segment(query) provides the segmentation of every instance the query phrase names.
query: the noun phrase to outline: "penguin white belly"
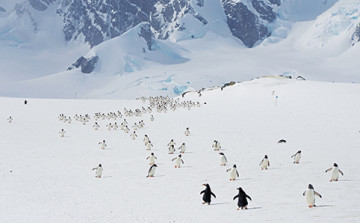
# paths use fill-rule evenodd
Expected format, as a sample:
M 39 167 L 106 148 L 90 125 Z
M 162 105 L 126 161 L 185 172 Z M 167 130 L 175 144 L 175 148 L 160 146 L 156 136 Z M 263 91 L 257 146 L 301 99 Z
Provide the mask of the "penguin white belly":
M 308 204 L 309 205 L 313 206 L 315 203 L 315 197 L 314 190 L 307 190 L 305 195 L 306 199 L 306 200 Z
M 234 168 L 233 167 L 230 171 L 230 179 L 235 180 L 236 178 L 236 169 Z
M 170 147 L 169 149 L 169 153 L 171 153 L 171 154 L 175 152 L 174 147 Z
M 181 164 L 181 159 L 178 158 L 176 161 L 176 165 L 179 169 Z
M 185 153 L 186 148 L 187 147 L 183 146 L 181 148 L 181 153 Z
M 156 168 L 152 167 L 149 172 L 149 177 L 150 177 L 154 176 L 155 170 L 155 169 Z
M 149 160 L 149 163 L 150 165 L 155 164 L 155 160 L 154 156 L 151 156 Z
M 262 162 L 261 167 L 266 169 L 268 166 L 268 160 L 266 159 L 265 158 Z
M 221 165 L 226 165 L 226 161 L 225 156 L 222 155 L 220 158 Z
M 103 170 L 103 168 L 99 167 L 98 168 L 96 172 L 97 176 L 97 177 L 101 177 Z
M 300 155 L 299 153 L 295 155 L 294 161 L 297 163 L 298 163 L 301 157 L 301 153 Z
M 339 173 L 338 168 L 333 168 L 331 172 L 331 180 L 336 180 L 334 181 L 338 180 L 339 176 Z

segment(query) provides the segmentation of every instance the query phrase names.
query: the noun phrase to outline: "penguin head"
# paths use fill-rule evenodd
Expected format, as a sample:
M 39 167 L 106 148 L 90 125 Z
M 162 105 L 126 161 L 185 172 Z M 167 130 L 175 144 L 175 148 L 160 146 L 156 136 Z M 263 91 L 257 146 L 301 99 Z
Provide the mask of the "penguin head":
M 301 150 L 299 150 L 298 153 L 301 153 Z
M 264 158 L 266 158 L 267 160 L 268 156 L 266 154 Z
M 218 154 L 223 155 L 225 154 L 221 152 Z
M 236 164 L 235 165 L 234 163 L 233 168 L 236 168 Z
M 155 164 L 153 164 L 152 167 L 159 167 Z
M 105 142 L 105 140 L 102 141 Z
M 154 154 L 152 151 L 151 155 L 155 155 Z
M 309 183 L 308 188 L 309 189 L 314 189 L 314 188 L 311 183 L 310 185 Z
M 243 192 L 243 190 L 240 186 L 239 188 L 236 189 L 240 191 L 238 192 Z
M 99 163 L 99 167 L 102 167 L 101 163 L 100 165 Z
M 181 157 L 181 155 L 180 153 L 178 157 Z
M 333 165 L 334 167 L 338 167 L 337 163 L 333 163 L 335 164 Z

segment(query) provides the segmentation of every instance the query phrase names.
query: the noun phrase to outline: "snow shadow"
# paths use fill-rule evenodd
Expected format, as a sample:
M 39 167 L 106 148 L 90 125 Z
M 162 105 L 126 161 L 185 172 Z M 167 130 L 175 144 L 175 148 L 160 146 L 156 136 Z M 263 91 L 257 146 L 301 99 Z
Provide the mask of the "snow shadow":
M 321 207 L 319 208 L 324 207 L 333 207 L 335 205 L 316 205 L 317 208 Z

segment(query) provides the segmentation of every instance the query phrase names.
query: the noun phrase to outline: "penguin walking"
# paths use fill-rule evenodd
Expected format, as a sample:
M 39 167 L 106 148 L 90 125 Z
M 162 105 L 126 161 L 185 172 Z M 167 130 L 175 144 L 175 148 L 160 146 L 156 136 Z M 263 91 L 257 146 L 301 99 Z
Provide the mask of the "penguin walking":
M 151 153 L 151 155 L 145 159 L 149 159 L 149 165 L 151 165 L 155 164 L 155 160 L 157 160 L 157 157 L 153 154 L 155 153 Z
M 98 130 L 100 127 L 96 121 L 95 124 L 93 126 L 94 130 Z
M 145 135 L 143 140 L 145 144 L 145 147 L 149 142 L 150 140 L 148 136 L 146 135 Z
M 7 119 L 8 123 L 12 123 L 13 119 L 11 116 Z
M 152 121 L 154 121 L 154 116 L 152 114 L 150 117 L 151 122 Z
M 167 145 L 168 147 L 172 145 L 175 146 L 176 144 L 172 138 L 171 140 Z
M 225 155 L 223 155 L 225 154 L 221 152 L 219 153 L 220 157 L 220 165 L 222 166 L 226 166 L 227 162 L 227 159 Z
M 131 135 L 132 140 L 135 140 L 137 136 L 136 132 L 134 131 Z
M 173 154 L 175 152 L 175 148 L 174 145 L 170 145 L 169 150 L 169 154 Z
M 270 166 L 270 161 L 269 163 L 268 157 L 266 154 L 265 156 L 261 162 L 260 162 L 259 166 L 261 166 L 261 170 L 265 170 L 263 169 L 267 170 L 268 166 Z
M 184 133 L 186 135 L 184 136 L 189 136 L 190 134 L 189 127 L 187 127 Z
M 230 170 L 230 181 L 235 181 L 237 176 L 238 178 L 239 176 L 239 174 L 237 170 L 236 164 L 234 164 L 232 168 L 226 170 L 228 171 L 225 172 L 229 172 Z
M 313 186 L 310 184 L 309 183 L 308 188 L 303 194 L 303 197 L 304 195 L 308 204 L 309 208 L 316 207 L 315 202 L 315 195 L 320 197 L 321 199 L 322 197 L 319 193 L 315 191 Z
M 294 158 L 294 162 L 295 164 L 299 164 L 299 163 L 301 156 L 301 150 L 298 151 L 298 152 L 291 156 L 291 158 Z
M 96 170 L 96 176 L 97 178 L 101 178 L 103 170 L 103 168 L 101 164 L 99 164 L 99 166 L 92 169 L 92 170 Z
M 154 177 L 154 174 L 157 166 L 158 165 L 154 164 L 149 168 L 148 175 L 147 177 Z
M 237 203 L 238 207 L 237 210 L 242 209 L 247 209 L 247 207 L 248 203 L 247 198 L 250 200 L 252 200 L 251 197 L 246 194 L 240 186 L 239 188 L 236 189 L 240 191 L 239 192 L 233 199 L 234 201 L 237 197 L 238 199 L 238 205 Z
M 180 153 L 185 153 L 186 148 L 185 143 L 181 143 L 183 144 L 178 148 L 180 151 Z
M 175 168 L 180 168 L 182 162 L 182 164 L 184 164 L 184 160 L 183 162 L 182 157 L 180 153 L 178 156 L 178 157 L 173 158 L 172 161 L 175 161 L 176 160 Z
M 100 144 L 101 144 L 101 149 L 105 149 L 107 146 L 105 142 L 105 140 L 102 140 L 104 141 L 97 143 Z
M 204 194 L 202 200 L 203 198 L 203 203 L 201 204 L 206 204 L 210 205 L 211 201 L 211 195 L 215 197 L 213 198 L 216 198 L 216 195 L 212 192 L 209 184 L 204 184 L 202 185 L 206 187 L 205 190 L 201 191 L 200 194 Z
M 61 137 L 64 137 L 65 131 L 64 129 L 60 129 L 62 130 L 59 132 Z
M 335 163 L 334 162 L 333 167 L 330 168 L 325 171 L 325 173 L 331 170 L 331 177 L 330 182 L 334 181 L 338 181 L 339 176 L 339 172 L 341 175 L 345 175 L 343 173 L 338 167 L 337 163 Z
M 146 150 L 151 150 L 153 146 L 153 145 L 150 140 L 146 145 Z
M 213 149 L 214 147 L 214 151 L 218 151 L 222 148 L 221 147 L 220 143 L 216 140 L 214 140 L 214 142 L 212 146 Z

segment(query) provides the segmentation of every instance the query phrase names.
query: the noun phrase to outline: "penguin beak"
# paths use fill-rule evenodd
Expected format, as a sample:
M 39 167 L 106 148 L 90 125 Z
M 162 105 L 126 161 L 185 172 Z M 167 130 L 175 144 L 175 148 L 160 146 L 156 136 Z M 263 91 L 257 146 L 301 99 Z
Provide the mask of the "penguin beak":
M 202 184 L 202 186 L 205 186 L 205 184 Z

